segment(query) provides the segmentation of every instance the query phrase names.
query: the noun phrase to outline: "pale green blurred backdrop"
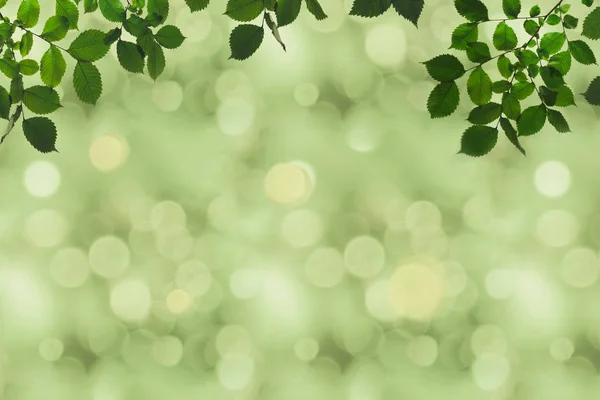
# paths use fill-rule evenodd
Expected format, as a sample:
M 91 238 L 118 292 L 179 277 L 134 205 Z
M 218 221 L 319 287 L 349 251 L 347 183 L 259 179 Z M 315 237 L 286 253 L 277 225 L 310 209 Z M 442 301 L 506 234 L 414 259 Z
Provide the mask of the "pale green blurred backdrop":
M 130 75 L 119 68 L 114 52 L 100 63 L 105 93 L 96 108 L 79 104 L 69 81 L 60 88 L 65 105 L 56 115 L 59 154 L 39 155 L 16 129 L 0 148 L 0 400 L 160 400 L 166 399 L 355 400 L 595 399 L 600 395 L 600 301 L 599 134 L 598 111 L 582 101 L 566 112 L 574 134 L 557 134 L 551 127 L 522 141 L 528 152 L 526 159 L 502 137 L 495 151 L 480 160 L 456 155 L 470 105 L 464 93 L 458 113 L 444 120 L 430 120 L 424 105 L 433 85 L 420 62 L 448 51 L 450 31 L 461 21 L 450 0 L 429 0 L 418 30 L 392 12 L 371 21 L 347 16 L 351 1 L 322 0 L 329 19 L 318 23 L 304 9 L 298 22 L 280 31 L 289 51 L 285 53 L 270 35 L 255 56 L 244 62 L 228 61 L 228 35 L 233 25 L 223 14 L 225 5 L 215 0 L 206 12 L 190 14 L 183 1 L 173 1 L 169 22 L 177 24 L 188 39 L 180 49 L 167 52 L 167 71 L 155 84 L 147 77 Z M 600 69 L 575 65 L 569 80 L 579 94 Z M 83 18 L 80 28 L 112 26 L 90 16 Z M 500 15 L 500 1 L 489 1 L 492 15 Z M 46 47 L 38 44 L 33 55 L 40 55 Z M 482 33 L 491 38 L 492 25 Z

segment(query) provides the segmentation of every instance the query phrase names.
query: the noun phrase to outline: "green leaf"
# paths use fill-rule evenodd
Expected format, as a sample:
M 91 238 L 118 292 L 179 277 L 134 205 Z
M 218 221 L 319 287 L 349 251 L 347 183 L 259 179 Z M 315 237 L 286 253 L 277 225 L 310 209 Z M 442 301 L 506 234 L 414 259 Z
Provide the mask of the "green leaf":
M 469 60 L 476 63 L 483 63 L 489 61 L 491 57 L 489 48 L 487 44 L 483 42 L 475 42 L 467 45 L 466 53 Z
M 540 74 L 544 82 L 547 86 L 551 88 L 555 88 L 564 85 L 564 80 L 561 73 L 556 69 L 552 67 L 547 66 L 543 66 L 540 70 Z
M 510 90 L 512 86 L 510 82 L 506 80 L 501 80 L 493 82 L 492 87 L 492 91 L 495 93 L 503 93 Z
M 246 59 L 256 52 L 256 51 L 260 46 L 264 37 L 264 29 L 259 26 L 248 24 L 244 24 L 236 27 L 231 33 L 230 38 L 231 58 L 238 60 L 242 60 Z
M 34 148 L 43 153 L 47 153 L 57 151 L 55 146 L 57 137 L 57 131 L 53 122 L 49 119 L 45 117 L 32 117 L 34 118 L 24 119 L 22 126 L 25 137 Z
M 541 9 L 537 4 L 530 9 L 530 13 L 529 13 L 532 18 L 535 17 L 539 16 L 541 13 Z
M 265 13 L 265 21 L 271 32 L 273 36 L 280 44 L 284 50 L 285 52 L 286 48 L 285 44 L 283 41 L 280 35 L 278 27 L 276 23 L 272 17 L 270 13 Z
M 43 54 L 40 64 L 40 75 L 42 80 L 47 86 L 54 87 L 59 85 L 66 71 L 66 62 L 60 50 L 56 46 L 52 46 Z
M 191 12 L 194 12 L 202 10 L 208 6 L 209 2 L 209 0 L 185 0 L 186 3 L 190 9 Z
M 562 133 L 566 133 L 571 131 L 567 121 L 564 117 L 560 112 L 555 110 L 549 109 L 547 117 L 548 117 L 548 121 L 558 132 Z
M 537 34 L 539 28 L 539 24 L 533 20 L 526 20 L 523 24 L 524 30 L 525 28 L 526 33 L 527 33 L 532 36 Z
M 475 125 L 485 125 L 494 121 L 498 119 L 502 112 L 502 106 L 497 103 L 491 102 L 484 105 L 478 106 L 472 109 L 468 117 L 468 121 Z
M 144 66 L 144 58 L 142 49 L 137 44 L 121 40 L 117 42 L 117 54 L 119 62 L 124 69 L 130 72 L 135 73 L 142 73 Z
M 571 67 L 572 61 L 571 53 L 568 51 L 564 51 L 555 54 L 549 59 L 548 66 L 552 67 L 556 69 L 564 76 L 569 72 Z
M 44 86 L 32 86 L 32 87 L 25 89 L 23 95 L 23 102 L 28 109 L 37 114 L 47 114 L 52 112 L 61 107 L 59 96 L 57 92 L 52 88 Z
M 533 92 L 534 92 L 535 88 L 533 84 L 529 82 L 520 82 L 516 84 L 512 87 L 511 93 L 519 100 L 523 100 L 530 96 Z
M 507 79 L 511 77 L 513 72 L 511 68 L 512 64 L 508 58 L 504 55 L 503 55 L 498 58 L 497 65 L 497 67 L 500 73 L 503 77 Z
M 593 105 L 600 106 L 600 77 L 596 77 L 591 83 L 587 90 L 584 94 L 585 99 L 591 104 Z
M 19 69 L 22 74 L 30 76 L 35 74 L 39 71 L 39 67 L 38 63 L 34 60 L 30 59 L 24 59 L 19 62 Z
M 582 35 L 590 39 L 595 40 L 600 39 L 600 7 L 597 7 L 588 15 L 584 21 L 583 26 Z
M 301 0 L 278 0 L 276 11 L 277 23 L 280 28 L 291 23 L 296 19 L 300 11 L 301 4 Z
M 56 0 L 56 16 L 61 16 L 67 18 L 69 25 L 69 29 L 78 29 L 79 11 L 76 5 L 69 0 Z
M 434 79 L 443 82 L 453 81 L 461 77 L 465 72 L 463 64 L 453 55 L 444 54 L 436 57 L 424 63 L 430 76 Z
M 100 72 L 98 70 L 92 63 L 79 61 L 75 66 L 73 78 L 73 85 L 79 99 L 84 103 L 95 104 L 99 98 L 102 92 L 102 84 Z
M 22 99 L 24 90 L 22 77 L 20 74 L 11 80 L 10 93 L 11 100 L 13 104 L 20 102 Z
M 547 113 L 547 109 L 545 105 L 541 104 L 537 106 L 532 106 L 524 110 L 523 112 L 517 121 L 517 125 L 519 136 L 525 136 L 532 135 L 540 131 L 543 127 L 545 125 Z
M 466 50 L 468 44 L 478 41 L 478 23 L 463 23 L 456 28 L 452 33 L 451 42 L 452 43 L 451 48 L 459 50 Z
M 46 22 L 41 35 L 46 40 L 51 42 L 56 41 L 63 39 L 66 35 L 69 29 L 69 22 L 67 18 L 62 16 L 51 16 Z
M 502 111 L 505 116 L 510 119 L 517 120 L 521 113 L 521 106 L 519 101 L 517 97 L 510 93 L 504 93 L 502 100 Z
M 8 92 L 4 87 L 0 86 L 0 118 L 7 119 L 9 119 L 10 110 L 11 106 L 11 100 Z
M 71 55 L 76 59 L 80 61 L 96 61 L 104 57 L 108 53 L 109 47 L 104 41 L 105 35 L 101 30 L 90 29 L 83 32 L 72 42 L 68 50 Z
M 121 29 L 117 27 L 106 33 L 105 37 L 104 38 L 104 43 L 108 46 L 110 46 L 115 42 L 120 39 L 122 33 Z
M 22 57 L 26 57 L 30 52 L 32 48 L 33 44 L 33 36 L 31 32 L 28 32 L 24 33 L 21 39 L 19 46 L 19 50 Z
M 155 80 L 162 74 L 166 66 L 166 62 L 163 50 L 161 46 L 152 39 L 151 44 L 144 46 L 138 42 L 144 50 L 146 54 L 146 61 L 148 72 L 151 78 Z
M 502 3 L 503 10 L 506 16 L 511 19 L 514 19 L 518 17 L 520 12 L 521 12 L 521 4 L 520 0 L 503 0 Z
M 548 54 L 553 54 L 561 50 L 566 40 L 566 35 L 562 32 L 549 32 L 542 37 L 540 41 L 540 48 L 548 52 Z
M 593 52 L 586 42 L 579 40 L 574 40 L 569 42 L 568 46 L 571 53 L 574 59 L 580 63 L 585 65 L 596 64 L 596 60 L 595 56 Z
M 574 94 L 568 86 L 564 85 L 557 88 L 552 89 L 557 92 L 556 106 L 561 107 L 565 107 L 575 105 Z
M 493 37 L 493 43 L 496 49 L 501 50 L 509 50 L 513 49 L 517 46 L 518 42 L 517 36 L 514 30 L 504 22 L 500 22 L 497 26 L 494 32 Z
M 227 4 L 226 10 L 225 14 L 231 18 L 238 21 L 250 21 L 258 17 L 265 8 L 262 0 L 229 0 Z M 299 5 L 298 8 L 299 11 Z
M 318 20 L 322 20 L 327 18 L 327 16 L 323 10 L 318 0 L 306 0 L 306 4 L 309 12 Z
M 424 0 L 391 0 L 394 8 L 398 14 L 414 24 L 416 26 L 417 26 L 419 18 L 422 12 L 424 5 Z
M 498 137 L 498 130 L 492 127 L 480 125 L 476 125 L 468 128 L 463 134 L 461 141 L 461 148 L 459 153 L 475 157 L 480 157 L 490 152 L 496 145 Z
M 167 19 L 169 12 L 169 0 L 147 0 L 147 5 L 148 3 L 147 10 L 149 16 L 154 15 L 158 16 L 159 23 L 163 22 Z
M 526 50 L 519 50 L 515 51 L 515 55 L 520 62 L 525 66 L 528 67 L 528 66 L 538 64 L 539 60 L 539 58 L 533 51 L 525 49 Z
M 525 151 L 521 145 L 518 139 L 517 132 L 513 126 L 510 121 L 505 118 L 500 118 L 500 125 L 505 133 L 506 136 L 513 145 L 524 155 L 526 155 Z
M 477 105 L 481 105 L 485 104 L 489 102 L 492 96 L 492 82 L 488 74 L 481 67 L 477 67 L 470 75 L 467 84 L 467 89 L 469 96 L 473 103 Z
M 595 0 L 582 0 L 582 4 L 586 5 L 587 7 L 591 7 L 593 5 L 594 1 Z
M 539 95 L 544 104 L 551 107 L 555 105 L 558 94 L 557 92 L 548 88 L 544 86 L 540 86 L 539 91 Z
M 546 20 L 546 24 L 553 26 L 558 25 L 561 21 L 561 17 L 555 14 L 550 14 Z
M 438 118 L 445 117 L 452 114 L 457 109 L 459 102 L 459 91 L 456 83 L 453 81 L 438 84 L 430 94 L 428 99 L 427 108 L 432 118 Z
M 19 73 L 19 67 L 18 63 L 13 60 L 9 59 L 0 59 L 0 71 L 6 75 L 7 77 L 11 79 L 16 77 Z
M 154 36 L 156 41 L 162 46 L 166 48 L 173 49 L 178 47 L 182 44 L 185 39 L 180 30 L 176 26 L 170 25 L 166 25 L 159 30 Z
M 459 14 L 464 17 L 468 20 L 472 22 L 476 22 L 485 21 L 489 19 L 488 14 L 488 10 L 486 6 L 481 1 L 477 0 L 455 0 L 455 6 Z
M 136 15 L 132 15 L 124 22 L 123 26 L 125 30 L 135 37 L 140 37 L 148 32 L 148 26 L 149 26 L 148 22 L 141 18 Z
M 355 15 L 369 18 L 378 16 L 382 14 L 389 9 L 391 4 L 391 0 L 354 0 L 353 5 L 350 12 L 350 15 Z M 279 25 L 281 26 L 281 22 Z
M 84 4 L 84 12 L 86 13 L 90 13 L 96 11 L 98 7 L 98 1 L 96 0 L 83 0 Z
M 101 12 L 104 17 L 109 21 L 114 22 L 124 22 L 126 15 L 125 9 L 123 5 L 120 0 L 98 0 L 98 4 Z
M 567 29 L 573 29 L 577 28 L 579 21 L 579 19 L 571 15 L 565 15 L 563 19 L 563 26 Z
M 22 23 L 25 28 L 29 28 L 33 27 L 38 24 L 40 13 L 40 6 L 38 0 L 22 0 L 17 12 L 17 17 Z

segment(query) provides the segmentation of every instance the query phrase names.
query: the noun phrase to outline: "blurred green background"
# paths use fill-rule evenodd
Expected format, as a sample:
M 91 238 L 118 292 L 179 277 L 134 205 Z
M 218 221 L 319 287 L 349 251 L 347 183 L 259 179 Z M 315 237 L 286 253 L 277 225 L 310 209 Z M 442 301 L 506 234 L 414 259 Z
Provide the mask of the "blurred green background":
M 280 32 L 289 50 L 285 53 L 270 35 L 255 56 L 244 62 L 228 61 L 228 35 L 233 25 L 223 14 L 225 5 L 215 0 L 205 12 L 190 14 L 183 1 L 173 1 L 168 23 L 177 24 L 188 39 L 180 49 L 167 52 L 167 72 L 155 83 L 145 76 L 128 74 L 119 67 L 114 52 L 100 63 L 105 93 L 96 108 L 79 104 L 69 81 L 60 88 L 64 106 L 56 115 L 59 153 L 40 155 L 29 146 L 18 127 L 0 148 L 0 400 L 261 399 L 267 400 L 592 399 L 600 396 L 600 342 L 599 283 L 600 212 L 597 179 L 600 111 L 582 101 L 565 113 L 575 133 L 559 135 L 550 127 L 523 141 L 529 157 L 523 157 L 503 136 L 491 154 L 478 160 L 456 155 L 470 105 L 464 92 L 458 113 L 444 120 L 430 120 L 424 106 L 433 84 L 420 62 L 448 51 L 450 33 L 461 21 L 450 0 L 428 0 L 418 30 L 392 12 L 371 20 L 348 17 L 351 1 L 322 0 L 329 19 L 318 23 L 304 9 L 298 21 Z M 574 66 L 569 78 L 575 93 L 581 93 L 600 71 L 595 67 Z M 86 16 L 79 29 L 112 27 L 97 16 Z M 500 0 L 489 3 L 492 16 L 501 16 Z M 46 46 L 37 43 L 32 57 L 41 55 Z M 491 39 L 493 25 L 482 33 Z

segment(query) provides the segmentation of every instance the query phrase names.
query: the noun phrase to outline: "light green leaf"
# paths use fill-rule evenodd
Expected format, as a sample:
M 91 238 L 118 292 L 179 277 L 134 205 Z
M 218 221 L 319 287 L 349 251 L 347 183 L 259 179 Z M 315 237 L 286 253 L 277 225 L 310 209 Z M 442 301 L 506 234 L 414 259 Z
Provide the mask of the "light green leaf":
M 56 0 L 56 16 L 61 16 L 66 18 L 69 22 L 69 29 L 77 29 L 78 27 L 79 15 L 79 11 L 76 5 L 69 0 Z
M 33 27 L 38 24 L 40 13 L 40 6 L 38 0 L 22 0 L 17 12 L 17 18 L 22 22 L 24 27 L 29 28 Z
M 46 40 L 51 42 L 56 41 L 63 39 L 66 35 L 69 29 L 69 22 L 67 18 L 62 16 L 51 16 L 46 22 L 41 35 Z
M 492 82 L 488 74 L 481 67 L 477 67 L 470 75 L 467 84 L 467 89 L 469 96 L 474 104 L 479 105 L 485 104 L 489 102 L 492 96 Z
M 518 42 L 517 36 L 514 30 L 504 22 L 500 22 L 497 26 L 494 32 L 493 37 L 493 43 L 496 49 L 501 50 L 509 50 L 513 49 L 517 46 Z
M 42 80 L 47 86 L 54 87 L 59 85 L 66 71 L 66 63 L 61 51 L 56 46 L 52 46 L 43 54 L 40 64 L 40 75 Z
M 505 14 L 508 18 L 513 19 L 517 18 L 518 17 L 520 12 L 521 12 L 521 4 L 520 0 L 503 0 L 502 3 L 502 7 Z

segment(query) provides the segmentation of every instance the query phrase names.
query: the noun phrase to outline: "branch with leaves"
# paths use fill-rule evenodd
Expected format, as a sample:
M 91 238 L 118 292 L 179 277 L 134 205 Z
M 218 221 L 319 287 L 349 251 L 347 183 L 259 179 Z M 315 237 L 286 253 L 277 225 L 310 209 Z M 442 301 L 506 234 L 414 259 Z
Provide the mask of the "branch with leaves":
M 568 122 L 557 108 L 575 105 L 575 96 L 564 80 L 573 60 L 585 65 L 597 64 L 595 55 L 584 39 L 600 39 L 600 7 L 591 11 L 582 24 L 582 39 L 569 37 L 580 25 L 565 0 L 558 1 L 543 13 L 537 4 L 530 9 L 528 15 L 521 15 L 521 0 L 501 0 L 506 18 L 489 18 L 488 8 L 479 0 L 455 0 L 456 10 L 468 21 L 459 25 L 452 34 L 452 48 L 464 52 L 473 66 L 466 68 L 458 58 L 449 54 L 440 55 L 424 63 L 431 77 L 439 82 L 428 98 L 428 109 L 432 118 L 446 117 L 455 112 L 460 100 L 457 79 L 469 74 L 466 85 L 469 98 L 475 105 L 467 118 L 471 125 L 463 134 L 460 153 L 478 157 L 487 153 L 497 144 L 499 128 L 503 130 L 510 141 L 525 155 L 518 138 L 536 134 L 548 122 L 561 133 L 571 131 Z M 40 32 L 40 0 L 10 0 L 21 2 L 13 19 L 1 13 L 8 0 L 0 0 L 0 69 L 10 80 L 9 89 L 0 86 L 0 117 L 8 121 L 0 142 L 4 141 L 18 121 L 22 121 L 25 137 L 38 150 L 45 153 L 56 150 L 57 130 L 54 123 L 46 116 L 61 107 L 60 97 L 54 88 L 63 81 L 68 61 L 75 63 L 72 81 L 77 96 L 83 103 L 96 104 L 102 93 L 102 74 L 95 65 L 114 45 L 120 65 L 130 73 L 146 73 L 155 80 L 164 72 L 166 62 L 164 49 L 176 49 L 186 40 L 177 26 L 165 24 L 169 14 L 169 0 L 43 0 L 44 4 L 54 6 L 54 15 L 46 20 Z M 266 28 L 285 50 L 286 46 L 278 29 L 295 22 L 305 2 L 307 11 L 319 21 L 328 17 L 318 0 L 228 0 L 224 11 L 227 16 L 242 23 L 232 30 L 229 41 L 232 59 L 243 60 L 253 55 L 263 42 Z M 379 16 L 391 9 L 416 26 L 423 10 L 425 0 L 354 0 L 349 15 L 371 18 Z M 96 29 L 81 31 L 69 45 L 60 44 L 70 30 L 78 30 L 81 7 L 84 14 L 99 11 L 104 18 L 117 25 L 107 32 Z M 479 26 L 485 23 L 497 23 L 491 43 L 499 53 L 493 56 L 487 43 L 479 40 Z M 591 104 L 600 106 L 600 76 L 592 82 L 584 97 Z M 45 42 L 47 49 L 39 61 L 27 57 L 35 40 Z M 185 0 L 190 12 L 206 9 L 211 0 Z M 529 38 L 520 45 L 513 25 L 516 21 L 521 25 Z M 500 77 L 493 81 L 485 68 L 494 60 Z M 27 77 L 39 74 L 43 85 L 26 85 Z M 584 6 L 592 7 L 594 0 L 580 0 Z M 523 103 L 538 97 L 540 101 L 530 105 Z M 495 93 L 499 98 L 497 102 L 491 101 Z
M 455 0 L 457 12 L 468 20 L 453 31 L 451 48 L 465 52 L 469 61 L 476 64 L 467 70 L 456 56 L 443 54 L 424 63 L 431 77 L 440 82 L 433 90 L 428 99 L 428 109 L 432 118 L 446 117 L 455 112 L 459 103 L 458 79 L 469 73 L 466 85 L 469 98 L 475 106 L 467 118 L 472 125 L 463 134 L 460 152 L 471 156 L 482 156 L 492 150 L 498 141 L 499 126 L 513 145 L 525 155 L 518 138 L 537 134 L 548 121 L 559 133 L 570 132 L 569 124 L 558 108 L 575 105 L 575 95 L 563 79 L 570 70 L 573 60 L 584 65 L 596 64 L 595 55 L 585 39 L 596 40 L 600 38 L 600 6 L 593 11 L 583 20 L 582 39 L 569 39 L 570 34 L 579 27 L 579 19 L 570 13 L 571 5 L 562 0 L 557 2 L 543 14 L 541 8 L 537 4 L 529 10 L 528 16 L 521 16 L 521 0 L 502 0 L 502 7 L 507 18 L 489 19 L 487 7 L 480 0 Z M 479 25 L 497 21 L 492 40 L 494 48 L 501 52 L 492 57 L 488 43 L 479 41 Z M 583 95 L 590 104 L 600 105 L 600 78 L 596 78 Z M 528 38 L 523 44 L 519 45 L 516 31 L 508 24 L 518 20 Z M 500 79 L 494 81 L 483 68 L 494 59 Z M 594 0 L 581 0 L 584 6 L 591 7 Z M 497 102 L 492 101 L 494 94 L 500 98 Z M 524 101 L 532 103 L 526 107 L 521 106 Z

